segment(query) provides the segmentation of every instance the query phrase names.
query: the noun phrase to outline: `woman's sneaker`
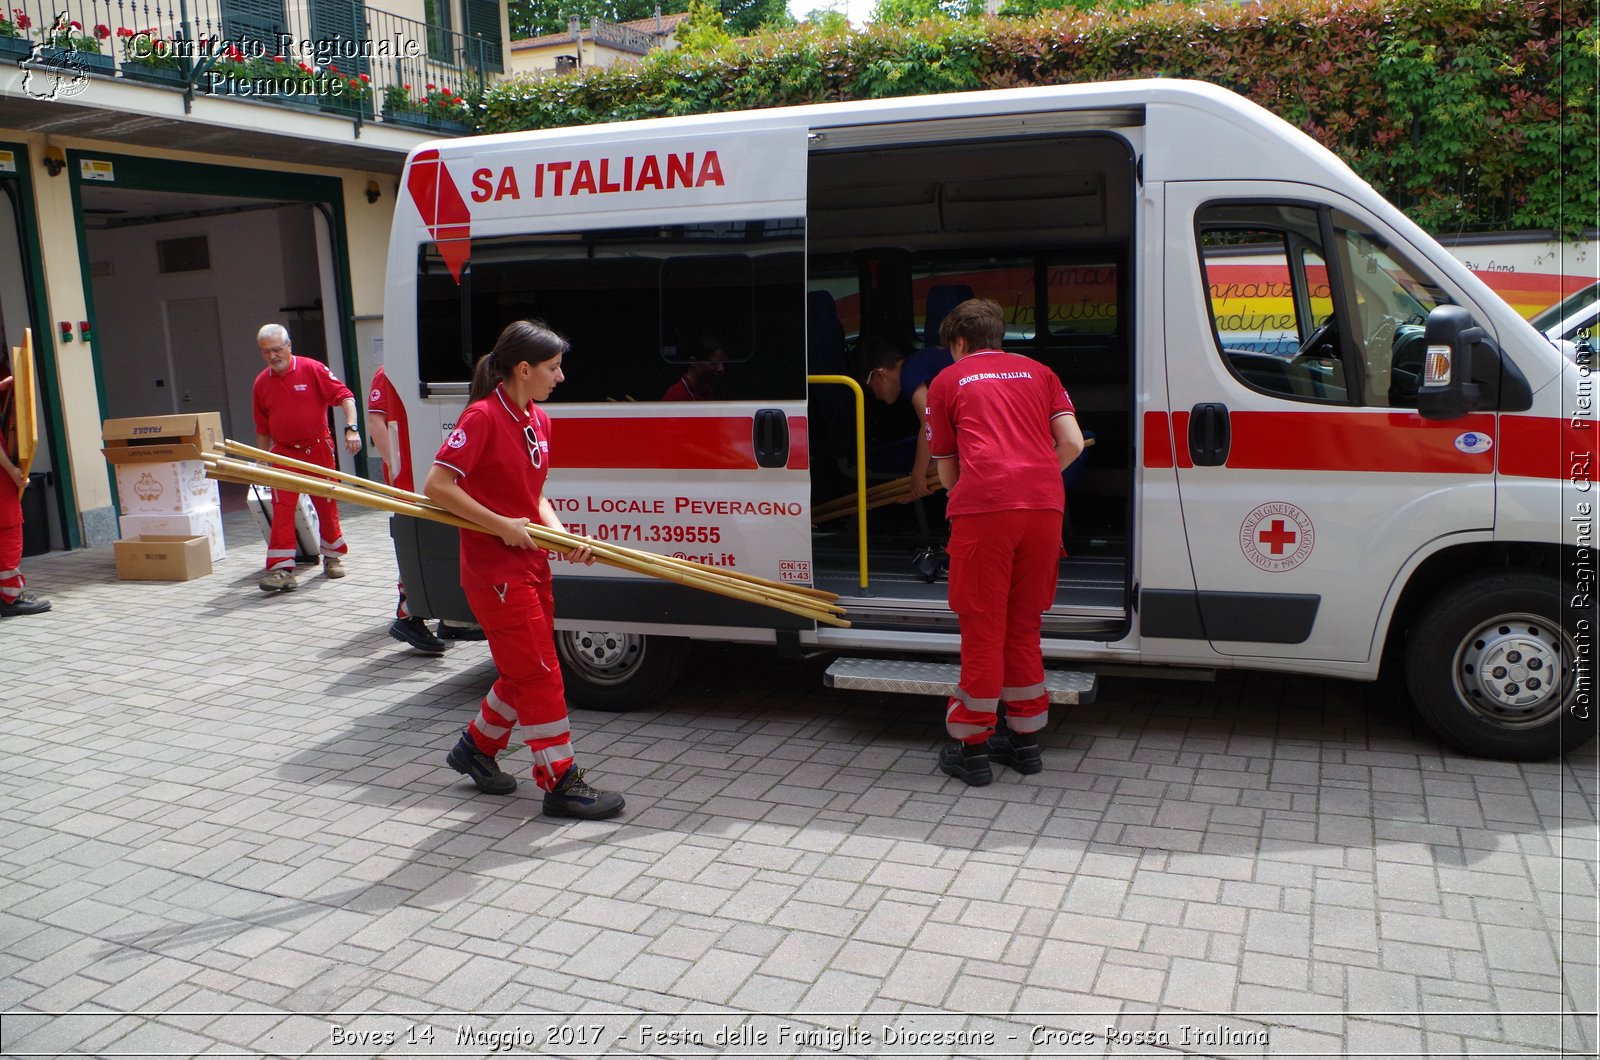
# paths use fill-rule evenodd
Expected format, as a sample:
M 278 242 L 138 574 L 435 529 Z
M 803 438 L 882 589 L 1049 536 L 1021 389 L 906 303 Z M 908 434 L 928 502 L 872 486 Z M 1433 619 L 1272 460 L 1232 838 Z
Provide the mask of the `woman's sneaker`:
M 598 820 L 615 816 L 623 810 L 626 801 L 620 793 L 599 791 L 591 786 L 584 780 L 584 770 L 570 766 L 553 790 L 546 792 L 543 797 L 543 814 L 555 817 L 570 817 L 587 820 Z
M 474 742 L 469 731 L 464 731 L 456 744 L 447 755 L 447 764 L 456 771 L 469 777 L 482 793 L 498 795 L 508 795 L 515 791 L 517 783 L 514 777 L 500 770 L 494 756 L 483 753 Z
M 388 632 L 390 636 L 407 644 L 419 652 L 431 655 L 443 655 L 446 649 L 446 643 L 432 634 L 422 619 L 413 616 L 406 618 L 397 618 L 391 625 Z
M 1003 730 L 997 732 L 988 739 L 987 746 L 990 758 L 1010 767 L 1018 773 L 1030 775 L 1040 773 L 1043 768 L 1041 747 L 1036 737 Z
M 959 779 L 972 786 L 987 786 L 993 779 L 986 743 L 968 744 L 959 741 L 952 741 L 939 751 L 939 769 L 948 775 Z

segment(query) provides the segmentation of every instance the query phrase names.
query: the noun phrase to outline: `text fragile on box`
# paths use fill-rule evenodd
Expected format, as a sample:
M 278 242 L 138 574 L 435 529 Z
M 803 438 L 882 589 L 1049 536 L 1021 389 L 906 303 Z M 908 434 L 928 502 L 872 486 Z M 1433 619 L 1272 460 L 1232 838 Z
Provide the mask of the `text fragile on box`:
M 209 542 L 203 537 L 168 537 L 118 541 L 113 544 L 118 579 L 125 580 L 186 581 L 212 573 Z
M 102 425 L 103 453 L 108 461 L 117 465 L 142 462 L 198 461 L 207 453 L 217 450 L 223 440 L 220 412 L 107 419 Z

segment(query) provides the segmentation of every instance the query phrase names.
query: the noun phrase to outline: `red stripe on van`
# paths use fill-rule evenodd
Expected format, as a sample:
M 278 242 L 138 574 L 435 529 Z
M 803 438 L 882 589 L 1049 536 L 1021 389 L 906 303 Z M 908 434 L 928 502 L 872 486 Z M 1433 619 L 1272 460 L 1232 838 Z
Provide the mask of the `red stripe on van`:
M 1193 467 L 1188 442 L 1188 431 L 1190 412 L 1183 410 L 1171 413 L 1173 446 L 1176 464 L 1179 469 L 1188 469 Z
M 749 416 L 738 417 L 596 418 L 557 416 L 554 425 L 555 449 L 554 459 L 557 467 L 579 469 L 725 470 L 755 470 L 757 466 L 754 449 L 753 424 Z M 790 418 L 790 455 L 787 468 L 801 470 L 809 467 L 808 429 L 804 417 Z
M 1169 429 L 1167 416 L 1159 412 L 1146 412 L 1144 416 L 1144 466 L 1148 468 L 1171 468 L 1173 464 L 1172 438 Z
M 1576 482 L 1593 482 L 1596 476 L 1595 459 L 1595 432 L 1600 425 L 1591 419 L 1577 420 L 1585 426 L 1576 426 L 1573 421 L 1562 418 L 1507 415 L 1502 417 L 1499 462 L 1500 473 L 1510 476 L 1541 478 L 1564 478 Z
M 1494 468 L 1494 451 L 1471 453 L 1461 451 L 1455 442 L 1466 433 L 1495 436 L 1495 416 L 1483 413 L 1448 422 L 1429 421 L 1414 412 L 1331 412 L 1323 413 L 1235 412 L 1231 414 L 1231 446 L 1226 463 L 1229 468 L 1454 474 L 1491 474 Z
M 792 470 L 809 470 L 809 425 L 806 417 L 791 417 L 788 422 L 790 437 L 789 460 L 786 468 Z

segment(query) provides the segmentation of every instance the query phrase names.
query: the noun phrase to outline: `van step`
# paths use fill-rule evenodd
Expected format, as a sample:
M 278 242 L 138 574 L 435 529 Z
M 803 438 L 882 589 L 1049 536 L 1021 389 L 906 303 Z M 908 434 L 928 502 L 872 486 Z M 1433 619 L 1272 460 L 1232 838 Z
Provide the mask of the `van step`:
M 960 670 L 959 664 L 872 658 L 841 658 L 834 661 L 824 674 L 824 685 L 831 688 L 927 695 L 949 696 L 957 692 Z M 1097 693 L 1097 679 L 1093 673 L 1046 670 L 1045 681 L 1049 702 L 1057 704 L 1085 704 L 1093 702 Z

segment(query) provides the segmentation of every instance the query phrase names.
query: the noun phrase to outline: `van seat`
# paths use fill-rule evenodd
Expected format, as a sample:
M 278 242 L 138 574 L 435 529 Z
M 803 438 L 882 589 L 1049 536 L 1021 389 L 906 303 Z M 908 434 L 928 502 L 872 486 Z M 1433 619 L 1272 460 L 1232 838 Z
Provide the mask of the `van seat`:
M 925 348 L 942 346 L 939 333 L 940 326 L 951 310 L 961 303 L 974 297 L 973 289 L 968 285 L 936 284 L 929 287 L 926 295 L 923 339 Z

